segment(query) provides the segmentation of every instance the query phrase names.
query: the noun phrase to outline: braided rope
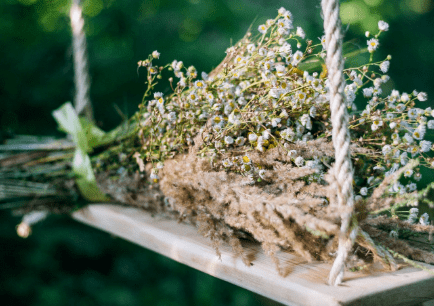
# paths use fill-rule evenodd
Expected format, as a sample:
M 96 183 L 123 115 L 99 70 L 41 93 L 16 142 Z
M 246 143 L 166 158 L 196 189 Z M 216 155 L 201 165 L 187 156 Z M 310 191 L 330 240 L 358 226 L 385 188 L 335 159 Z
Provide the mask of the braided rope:
M 77 114 L 84 114 L 89 120 L 93 121 L 93 113 L 89 95 L 90 85 L 90 80 L 88 70 L 87 50 L 85 33 L 84 32 L 84 20 L 82 16 L 82 10 L 80 6 L 80 0 L 74 0 L 70 10 L 70 15 L 73 38 L 73 47 L 74 69 L 74 78 L 76 90 L 75 95 L 75 106 Z
M 350 138 L 348 126 L 348 115 L 345 102 L 344 90 L 345 82 L 343 74 L 344 60 L 342 54 L 342 45 L 341 22 L 339 16 L 339 0 L 322 0 L 321 4 L 324 18 L 324 26 L 326 38 L 326 48 L 327 54 L 326 63 L 328 71 L 332 128 L 332 138 L 335 151 L 335 162 L 333 170 L 336 182 L 335 183 L 337 190 L 338 206 L 341 212 L 341 223 L 338 252 L 329 275 L 329 284 L 334 285 L 339 285 L 342 281 L 344 271 L 344 267 L 348 253 L 351 249 L 357 234 L 357 227 L 354 227 L 348 234 L 354 204 L 353 185 L 353 173 L 350 154 Z

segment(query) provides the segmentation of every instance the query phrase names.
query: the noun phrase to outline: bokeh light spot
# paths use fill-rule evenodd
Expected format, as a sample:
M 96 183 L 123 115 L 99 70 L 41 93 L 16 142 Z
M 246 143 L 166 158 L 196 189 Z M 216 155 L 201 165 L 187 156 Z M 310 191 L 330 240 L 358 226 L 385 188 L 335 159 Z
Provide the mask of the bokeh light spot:
M 363 19 L 367 17 L 368 13 L 368 10 L 366 4 L 362 2 L 358 1 L 353 1 L 351 2 L 342 3 L 341 5 L 340 16 L 343 23 L 346 24 L 351 24 L 356 23 Z
M 378 6 L 384 1 L 382 0 L 364 0 L 364 1 L 367 5 L 373 7 Z

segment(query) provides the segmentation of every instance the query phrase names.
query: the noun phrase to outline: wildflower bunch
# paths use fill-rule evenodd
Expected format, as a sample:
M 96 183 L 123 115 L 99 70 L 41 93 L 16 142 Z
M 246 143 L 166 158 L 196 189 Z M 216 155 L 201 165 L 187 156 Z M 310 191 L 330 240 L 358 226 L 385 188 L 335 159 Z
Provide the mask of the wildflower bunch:
M 199 156 L 213 159 L 215 168 L 238 173 L 252 178 L 252 182 L 261 181 L 266 169 L 250 161 L 249 151 L 263 152 L 278 147 L 286 151 L 293 164 L 299 167 L 308 167 L 318 170 L 308 180 L 321 182 L 330 160 L 327 156 L 315 156 L 308 160 L 289 147 L 291 143 L 303 142 L 322 137 L 331 138 L 331 132 L 328 85 L 325 68 L 309 71 L 304 69 L 302 64 L 308 60 L 322 63 L 325 56 L 324 37 L 316 44 L 311 40 L 304 40 L 305 34 L 301 27 L 294 27 L 291 13 L 281 7 L 277 17 L 259 26 L 257 34 L 249 33 L 237 44 L 227 49 L 225 60 L 209 76 L 204 72 L 199 79 L 196 69 L 192 66 L 185 68 L 182 61 L 174 61 L 167 66 L 155 67 L 152 61 L 160 56 L 155 50 L 147 60 L 139 62 L 139 66 L 147 67 L 148 89 L 141 105 L 139 137 L 143 139 L 142 156 L 152 163 L 162 162 L 196 144 L 194 138 L 200 134 Z M 386 177 L 408 163 L 411 158 L 421 157 L 423 165 L 434 167 L 434 162 L 426 153 L 432 150 L 432 143 L 425 139 L 428 129 L 434 129 L 434 110 L 415 108 L 415 101 L 427 101 L 427 94 L 422 92 L 402 93 L 394 89 L 387 95 L 383 94 L 382 86 L 390 79 L 387 73 L 390 65 L 391 55 L 381 62 L 373 62 L 372 58 L 379 45 L 379 35 L 388 29 L 388 24 L 380 20 L 378 33 L 367 41 L 370 60 L 363 66 L 344 69 L 347 84 L 345 88 L 346 102 L 351 115 L 350 130 L 354 145 L 369 149 L 369 152 L 354 154 L 356 183 L 359 197 L 366 197 Z M 173 93 L 168 94 L 157 92 L 148 100 L 156 79 L 161 78 L 161 71 L 166 68 L 174 72 L 177 82 L 170 78 Z M 416 190 L 415 182 L 422 177 L 419 171 L 410 169 L 405 174 L 407 184 L 396 183 L 388 192 L 400 194 Z M 366 107 L 358 112 L 355 102 L 358 95 L 367 100 Z M 157 177 L 158 168 L 152 172 L 153 180 Z
M 180 213 L 180 218 L 196 218 L 202 233 L 214 241 L 230 237 L 236 253 L 243 256 L 239 241 L 233 230 L 238 229 L 250 233 L 272 257 L 281 248 L 291 248 L 307 259 L 329 260 L 339 228 L 337 222 L 339 214 L 336 205 L 330 205 L 336 196 L 336 191 L 331 189 L 333 178 L 330 172 L 334 159 L 330 113 L 329 83 L 324 59 L 327 53 L 324 36 L 315 41 L 308 39 L 302 28 L 294 25 L 292 13 L 281 7 L 276 18 L 268 20 L 227 50 L 225 59 L 210 73 L 198 73 L 194 66 L 187 67 L 179 60 L 161 67 L 156 64 L 159 54 L 155 53 L 139 63 L 139 68 L 147 70 L 147 89 L 136 118 L 141 146 L 133 156 L 142 171 L 146 162 L 151 186 L 156 182 L 172 208 Z M 428 96 L 424 92 L 401 93 L 394 89 L 387 94 L 384 84 L 389 81 L 388 70 L 390 66 L 391 56 L 376 62 L 372 59 L 380 44 L 380 35 L 389 29 L 387 23 L 380 20 L 378 33 L 374 36 L 366 32 L 369 58 L 362 66 L 345 68 L 345 101 L 350 117 L 351 153 L 354 169 L 354 188 L 356 195 L 356 215 L 361 229 L 355 243 L 368 250 L 393 270 L 397 265 L 387 249 L 375 244 L 378 241 L 386 247 L 398 251 L 405 249 L 404 255 L 416 259 L 414 249 L 403 242 L 389 236 L 390 225 L 386 233 L 378 228 L 396 219 L 366 219 L 367 212 L 389 210 L 394 217 L 399 207 L 426 199 L 427 190 L 418 191 L 416 182 L 421 179 L 420 166 L 434 167 L 434 161 L 429 155 L 433 145 L 425 138 L 434 126 L 434 110 L 416 108 L 416 102 L 425 102 Z M 428 214 L 419 217 L 417 208 L 410 211 L 408 222 L 401 221 L 412 228 L 428 227 Z M 175 75 L 169 78 L 171 90 L 166 92 L 155 91 L 155 86 L 166 70 Z M 423 252 L 424 262 L 434 262 L 434 255 Z M 357 105 L 364 105 L 364 109 L 358 110 Z

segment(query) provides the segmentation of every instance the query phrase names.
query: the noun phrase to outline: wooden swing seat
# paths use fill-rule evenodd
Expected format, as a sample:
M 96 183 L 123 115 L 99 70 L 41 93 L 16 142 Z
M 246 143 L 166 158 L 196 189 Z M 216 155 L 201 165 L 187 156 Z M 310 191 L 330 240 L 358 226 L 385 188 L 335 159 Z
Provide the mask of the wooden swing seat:
M 74 213 L 73 218 L 79 221 L 125 239 L 203 272 L 287 305 L 422 305 L 426 306 L 434 305 L 434 276 L 425 271 L 413 268 L 406 268 L 393 272 L 382 272 L 367 274 L 360 272 L 346 272 L 343 285 L 336 287 L 327 285 L 326 280 L 332 264 L 318 262 L 310 263 L 291 253 L 281 252 L 277 254 L 282 265 L 290 269 L 287 277 L 279 276 L 271 259 L 263 253 L 259 245 L 249 244 L 243 245 L 256 255 L 252 266 L 247 267 L 240 258 L 235 258 L 230 246 L 221 244 L 221 261 L 218 257 L 210 241 L 199 234 L 194 226 L 157 216 L 153 217 L 150 213 L 136 208 L 104 204 L 93 204 Z M 434 267 L 424 264 L 428 268 L 434 271 Z

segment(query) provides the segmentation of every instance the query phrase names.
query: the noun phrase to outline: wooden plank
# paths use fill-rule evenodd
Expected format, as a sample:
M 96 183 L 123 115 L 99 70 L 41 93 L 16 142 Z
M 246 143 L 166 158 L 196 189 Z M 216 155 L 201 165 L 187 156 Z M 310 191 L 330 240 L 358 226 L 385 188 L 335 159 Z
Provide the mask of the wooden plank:
M 130 241 L 194 268 L 287 305 L 419 305 L 434 298 L 434 277 L 425 271 L 412 268 L 407 268 L 391 273 L 380 273 L 365 275 L 359 273 L 347 272 L 343 286 L 335 287 L 328 286 L 325 282 L 330 268 L 330 264 L 322 263 L 308 263 L 293 254 L 284 252 L 279 253 L 279 260 L 292 271 L 284 278 L 278 275 L 272 262 L 257 245 L 246 245 L 250 252 L 256 253 L 252 266 L 246 267 L 240 258 L 235 258 L 229 245 L 221 245 L 221 261 L 217 256 L 208 239 L 201 236 L 193 226 L 162 218 L 157 216 L 153 217 L 145 211 L 133 208 L 102 204 L 97 204 L 86 207 L 72 215 L 76 220 L 103 230 Z M 434 267 L 425 265 L 430 268 L 434 271 Z

